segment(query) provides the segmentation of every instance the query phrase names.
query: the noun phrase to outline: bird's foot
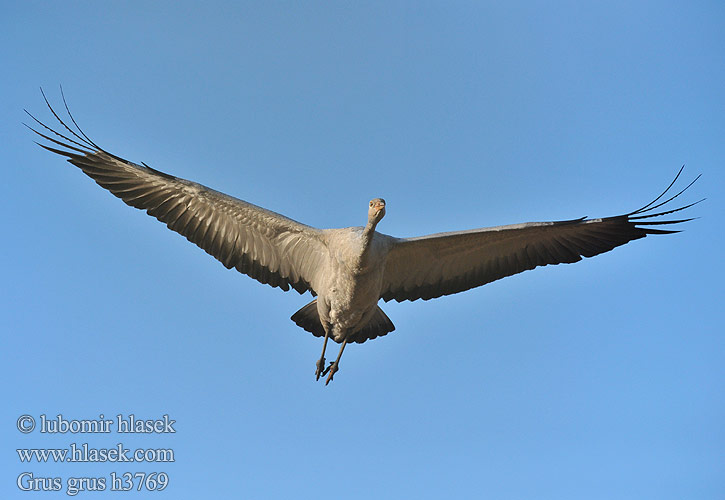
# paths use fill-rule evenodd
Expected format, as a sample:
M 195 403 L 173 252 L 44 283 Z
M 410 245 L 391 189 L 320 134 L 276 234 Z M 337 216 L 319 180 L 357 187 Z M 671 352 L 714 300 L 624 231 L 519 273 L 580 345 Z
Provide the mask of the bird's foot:
M 324 356 L 317 361 L 316 366 L 316 380 L 319 380 L 321 375 L 327 374 L 327 370 L 324 370 L 325 360 Z
M 334 374 L 339 370 L 337 362 L 332 362 L 323 373 L 323 375 L 327 374 L 329 371 L 329 374 L 325 383 L 325 385 L 328 385 L 331 380 L 332 382 Z

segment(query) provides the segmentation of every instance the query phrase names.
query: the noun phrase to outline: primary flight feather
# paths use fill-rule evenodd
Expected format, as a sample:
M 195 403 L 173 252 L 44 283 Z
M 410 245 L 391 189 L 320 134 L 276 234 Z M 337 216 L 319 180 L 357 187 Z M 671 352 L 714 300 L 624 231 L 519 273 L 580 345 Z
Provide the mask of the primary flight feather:
M 652 220 L 690 207 L 698 202 L 671 209 L 663 208 L 693 184 L 699 176 L 676 194 L 665 198 L 681 174 L 682 169 L 663 193 L 647 205 L 630 213 L 606 218 L 527 223 L 444 233 L 412 238 L 395 238 L 374 230 L 385 214 L 385 201 L 379 197 L 370 201 L 366 226 L 337 229 L 318 229 L 196 183 L 169 175 L 144 164 L 136 164 L 105 151 L 88 138 L 78 126 L 66 106 L 71 126 L 59 117 L 43 94 L 46 104 L 62 129 L 56 131 L 28 113 L 40 129 L 28 127 L 51 144 L 39 144 L 45 149 L 63 156 L 103 187 L 129 205 L 144 210 L 209 253 L 224 265 L 274 287 L 312 293 L 316 298 L 293 315 L 292 320 L 307 331 L 324 338 L 322 354 L 316 365 L 316 378 L 327 374 L 326 385 L 337 371 L 344 348 L 350 342 L 361 343 L 393 331 L 395 326 L 377 304 L 381 298 L 385 301 L 426 300 L 467 290 L 523 271 L 550 264 L 570 263 L 608 251 L 627 242 L 653 234 L 670 234 L 678 231 L 659 227 L 685 222 L 692 219 Z M 329 338 L 341 344 L 337 359 L 325 369 L 325 350 Z

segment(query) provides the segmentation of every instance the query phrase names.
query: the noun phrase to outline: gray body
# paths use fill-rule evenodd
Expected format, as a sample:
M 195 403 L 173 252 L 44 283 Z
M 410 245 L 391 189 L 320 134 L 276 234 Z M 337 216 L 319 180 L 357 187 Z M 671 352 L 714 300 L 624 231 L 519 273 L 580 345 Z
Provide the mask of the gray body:
M 324 231 L 324 240 L 329 253 L 321 268 L 320 285 L 317 301 L 317 309 L 320 321 L 325 329 L 329 329 L 332 340 L 339 342 L 360 330 L 368 323 L 376 311 L 383 283 L 386 257 L 393 242 L 390 238 L 374 231 L 367 239 L 364 226 Z

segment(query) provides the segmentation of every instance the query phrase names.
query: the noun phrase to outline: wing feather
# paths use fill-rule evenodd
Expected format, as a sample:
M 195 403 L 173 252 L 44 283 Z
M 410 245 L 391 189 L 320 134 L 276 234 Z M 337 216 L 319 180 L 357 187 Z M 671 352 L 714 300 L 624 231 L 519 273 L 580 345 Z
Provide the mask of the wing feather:
M 261 282 L 287 290 L 291 287 L 300 293 L 310 291 L 314 294 L 314 288 L 326 249 L 321 231 L 273 212 L 213 190 L 202 185 L 166 174 L 143 164 L 135 164 L 101 149 L 82 132 L 69 112 L 70 118 L 76 130 L 66 124 L 48 103 L 51 112 L 66 132 L 61 133 L 46 125 L 28 113 L 47 133 L 28 127 L 41 137 L 54 145 L 38 144 L 47 150 L 65 157 L 100 185 L 129 205 L 147 212 L 216 258 L 227 268 L 233 268 Z
M 407 239 L 394 239 L 386 261 L 381 297 L 386 301 L 425 300 L 459 292 L 540 266 L 574 262 L 609 251 L 630 241 L 654 234 L 668 234 L 679 231 L 649 227 L 681 223 L 693 219 L 661 220 L 646 220 L 684 210 L 699 202 L 657 212 L 655 210 L 674 200 L 695 182 L 699 176 L 675 195 L 657 203 L 672 187 L 681 173 L 681 168 L 675 179 L 661 195 L 647 205 L 629 214 L 597 219 L 582 218 L 564 221 L 527 223 L 439 234 Z

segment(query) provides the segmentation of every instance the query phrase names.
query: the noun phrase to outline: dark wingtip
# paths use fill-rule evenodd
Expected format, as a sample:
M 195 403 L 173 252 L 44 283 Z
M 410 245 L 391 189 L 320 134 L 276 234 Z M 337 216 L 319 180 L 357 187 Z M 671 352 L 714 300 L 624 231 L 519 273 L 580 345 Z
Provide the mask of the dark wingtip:
M 86 135 L 78 124 L 75 120 L 68 106 L 62 87 L 59 83 L 61 96 L 67 113 L 73 123 L 78 131 L 88 143 L 100 151 L 102 149 L 96 144 Z
M 700 174 L 682 190 L 668 199 L 656 205 L 655 205 L 674 185 L 679 178 L 684 169 L 685 165 L 683 164 L 675 177 L 663 192 L 652 201 L 640 208 L 626 215 L 630 216 L 656 209 L 657 208 L 668 203 L 676 198 L 686 191 L 690 186 L 700 178 L 701 174 Z
M 682 230 L 666 229 L 659 229 L 650 226 L 659 226 L 684 223 L 700 218 L 696 217 L 668 220 L 645 220 L 667 215 L 685 210 L 706 200 L 706 197 L 691 203 L 671 209 L 664 210 L 660 212 L 654 211 L 677 198 L 693 185 L 703 174 L 698 174 L 694 179 L 681 190 L 664 201 L 657 203 L 672 187 L 684 168 L 684 164 L 671 184 L 654 200 L 640 209 L 633 212 L 627 215 L 627 220 L 639 230 L 644 231 L 645 234 L 672 234 L 682 232 Z
M 694 218 L 664 221 L 646 221 L 643 219 L 650 219 L 670 214 L 684 210 L 700 203 L 706 199 L 704 198 L 689 204 L 660 212 L 653 212 L 657 209 L 671 202 L 677 198 L 690 188 L 703 174 L 698 174 L 693 180 L 677 193 L 658 203 L 659 200 L 668 193 L 680 176 L 684 168 L 683 164 L 674 179 L 663 192 L 648 204 L 635 211 L 626 214 L 627 220 L 633 224 L 642 226 L 653 225 L 676 224 L 690 221 Z M 655 229 L 642 227 L 649 234 L 668 234 L 680 231 Z
M 28 113 L 34 120 L 46 129 L 51 131 L 55 134 L 81 147 L 100 150 L 100 148 L 84 134 L 71 115 L 64 97 L 63 98 L 65 107 L 72 122 L 77 128 L 81 135 L 66 124 L 52 107 L 42 87 L 40 87 L 40 91 L 47 106 L 50 111 L 55 118 L 66 131 L 77 140 L 72 139 L 57 132 L 35 118 L 32 114 Z

